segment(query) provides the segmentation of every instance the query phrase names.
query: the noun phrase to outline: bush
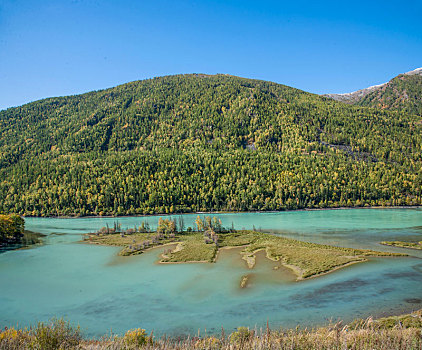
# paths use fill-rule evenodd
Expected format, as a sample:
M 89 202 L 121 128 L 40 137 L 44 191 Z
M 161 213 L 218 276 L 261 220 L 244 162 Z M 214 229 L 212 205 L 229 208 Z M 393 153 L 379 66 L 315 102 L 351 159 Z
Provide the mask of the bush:
M 135 329 L 127 331 L 123 339 L 125 345 L 129 347 L 133 347 L 136 348 L 147 344 L 148 343 L 152 344 L 152 337 L 147 336 L 145 329 L 137 328 L 139 329 Z
M 245 327 L 241 327 L 237 328 L 237 331 L 233 332 L 230 336 L 230 341 L 234 343 L 243 343 L 247 341 L 251 340 L 254 334 L 254 331 L 249 330 L 249 328 Z
M 36 328 L 32 331 L 34 338 L 34 349 L 44 350 L 67 349 L 71 349 L 77 347 L 82 339 L 79 326 L 75 328 L 70 325 L 70 323 L 61 319 L 51 319 L 50 324 L 46 324 L 39 322 Z

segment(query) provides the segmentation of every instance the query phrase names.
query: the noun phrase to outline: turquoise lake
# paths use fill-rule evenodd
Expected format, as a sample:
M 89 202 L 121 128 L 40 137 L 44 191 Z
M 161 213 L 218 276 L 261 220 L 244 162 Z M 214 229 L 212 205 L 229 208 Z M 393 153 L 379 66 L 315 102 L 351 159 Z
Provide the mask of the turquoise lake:
M 403 313 L 422 308 L 422 251 L 382 246 L 378 243 L 384 240 L 422 241 L 422 208 L 409 209 L 358 209 L 257 213 L 208 214 L 221 218 L 224 226 L 249 229 L 253 228 L 305 241 L 341 246 L 407 253 L 412 256 L 396 258 L 374 258 L 367 262 L 356 264 L 317 278 L 296 282 L 288 271 L 273 272 L 264 259 L 259 260 L 254 270 L 249 270 L 236 252 L 224 252 L 215 264 L 156 264 L 158 257 L 164 248 L 158 248 L 141 255 L 130 257 L 117 257 L 119 248 L 81 244 L 82 234 L 95 231 L 107 224 L 112 227 L 116 220 L 123 228 L 132 227 L 146 220 L 153 228 L 160 217 L 78 218 L 67 219 L 49 218 L 26 218 L 26 229 L 46 234 L 43 245 L 21 250 L 7 251 L 0 254 L 0 326 L 29 326 L 54 317 L 63 317 L 81 328 L 85 336 L 99 336 L 111 333 L 122 334 L 128 329 L 141 327 L 158 335 L 175 335 L 220 333 L 222 326 L 227 333 L 239 326 L 265 327 L 267 319 L 271 328 L 325 325 L 330 320 L 347 322 L 356 318 Z M 252 273 L 251 285 L 243 290 L 238 287 L 242 275 Z M 187 214 L 183 216 L 186 226 L 192 226 L 198 214 Z

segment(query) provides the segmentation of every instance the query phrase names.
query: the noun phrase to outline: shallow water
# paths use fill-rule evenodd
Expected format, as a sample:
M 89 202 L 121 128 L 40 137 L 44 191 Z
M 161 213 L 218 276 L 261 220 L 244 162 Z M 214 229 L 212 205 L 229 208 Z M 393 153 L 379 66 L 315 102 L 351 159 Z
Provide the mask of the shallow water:
M 0 253 L 0 327 L 16 325 L 28 326 L 55 316 L 65 318 L 76 324 L 80 324 L 87 336 L 99 336 L 109 332 L 122 333 L 130 328 L 141 327 L 159 334 L 177 335 L 197 332 L 218 333 L 222 326 L 228 332 L 239 326 L 264 327 L 268 319 L 270 327 L 293 327 L 298 324 L 309 326 L 325 324 L 329 319 L 349 321 L 355 318 L 405 312 L 422 308 L 422 251 L 382 246 L 379 242 L 385 240 L 422 240 L 422 209 L 356 209 L 351 210 L 305 211 L 294 212 L 219 214 L 224 226 L 249 229 L 256 228 L 302 240 L 344 246 L 410 253 L 413 257 L 399 258 L 375 258 L 366 263 L 356 264 L 324 276 L 294 283 L 292 274 L 286 269 L 273 270 L 274 264 L 259 255 L 255 270 L 249 270 L 236 251 L 222 251 L 216 264 L 156 264 L 159 255 L 165 248 L 158 248 L 141 255 L 130 257 L 116 257 L 119 248 L 80 244 L 81 234 L 94 231 L 107 224 L 112 227 L 115 220 L 124 228 L 141 224 L 143 217 L 58 219 L 48 218 L 26 218 L 26 229 L 46 234 L 45 245 L 23 250 Z M 186 227 L 192 226 L 197 215 L 183 215 Z M 241 277 L 247 274 L 251 275 L 246 288 L 239 288 Z M 157 225 L 158 217 L 147 217 L 151 226 Z

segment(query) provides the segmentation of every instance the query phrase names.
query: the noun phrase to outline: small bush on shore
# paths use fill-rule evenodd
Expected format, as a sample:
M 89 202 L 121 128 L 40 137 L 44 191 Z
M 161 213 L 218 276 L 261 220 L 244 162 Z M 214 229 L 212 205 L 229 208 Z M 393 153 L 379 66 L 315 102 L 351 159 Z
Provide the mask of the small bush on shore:
M 46 324 L 41 322 L 32 330 L 33 338 L 33 349 L 45 350 L 66 349 L 72 349 L 78 346 L 82 339 L 79 326 L 75 328 L 70 325 L 70 323 L 61 319 L 53 319 L 50 323 Z
M 254 331 L 249 330 L 249 328 L 245 327 L 241 327 L 237 328 L 237 331 L 233 332 L 230 337 L 230 342 L 236 344 L 236 343 L 240 343 L 242 344 L 247 341 L 248 341 L 253 338 L 254 334 Z
M 140 347 L 144 346 L 147 344 L 152 344 L 152 337 L 147 336 L 145 329 L 137 328 L 139 329 L 135 329 L 127 331 L 123 338 L 123 340 L 124 344 L 130 348 L 132 348 L 136 349 Z

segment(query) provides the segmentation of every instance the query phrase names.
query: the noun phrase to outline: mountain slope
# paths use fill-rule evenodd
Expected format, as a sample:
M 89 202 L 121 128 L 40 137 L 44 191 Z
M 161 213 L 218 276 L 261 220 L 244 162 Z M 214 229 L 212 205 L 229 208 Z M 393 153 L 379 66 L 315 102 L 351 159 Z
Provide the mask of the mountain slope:
M 223 75 L 214 76 L 193 74 L 164 77 L 129 83 L 110 89 L 74 96 L 46 99 L 0 112 L 0 210 L 29 215 L 142 214 L 212 210 L 274 210 L 336 206 L 421 204 L 422 125 L 420 117 L 406 114 L 346 105 L 332 100 L 278 84 Z
M 418 115 L 422 115 L 422 67 L 400 75 L 386 83 L 373 86 L 350 93 L 340 94 L 327 94 L 323 96 L 350 104 L 384 109 L 399 110 Z

